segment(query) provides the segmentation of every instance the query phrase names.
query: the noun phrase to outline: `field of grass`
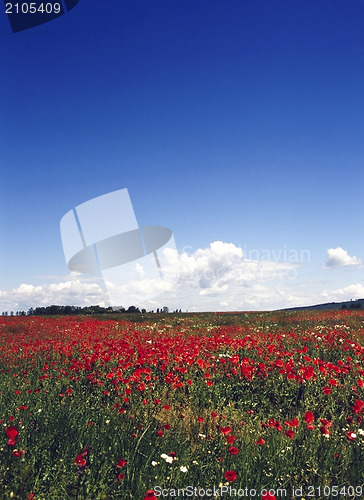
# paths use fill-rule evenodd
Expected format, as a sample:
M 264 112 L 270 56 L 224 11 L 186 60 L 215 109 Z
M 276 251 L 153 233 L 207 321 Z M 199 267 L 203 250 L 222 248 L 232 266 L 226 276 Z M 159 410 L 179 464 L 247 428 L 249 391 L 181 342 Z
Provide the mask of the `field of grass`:
M 301 499 L 363 498 L 364 487 L 364 311 L 339 310 L 259 313 L 159 314 L 105 317 L 96 320 L 88 317 L 1 317 L 0 324 L 0 498 L 25 500 L 198 498 Z

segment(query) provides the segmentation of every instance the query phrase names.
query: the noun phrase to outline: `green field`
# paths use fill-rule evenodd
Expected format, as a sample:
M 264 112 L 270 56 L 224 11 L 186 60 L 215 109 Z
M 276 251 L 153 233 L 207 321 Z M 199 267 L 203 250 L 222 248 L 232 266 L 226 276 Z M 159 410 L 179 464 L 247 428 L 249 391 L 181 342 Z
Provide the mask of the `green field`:
M 0 421 L 3 428 L 0 446 L 0 497 L 28 500 L 183 498 L 235 498 L 263 498 L 362 498 L 364 483 L 364 311 L 337 310 L 263 313 L 157 314 L 95 318 L 79 317 L 2 317 L 0 324 Z M 271 496 L 264 494 L 271 488 Z

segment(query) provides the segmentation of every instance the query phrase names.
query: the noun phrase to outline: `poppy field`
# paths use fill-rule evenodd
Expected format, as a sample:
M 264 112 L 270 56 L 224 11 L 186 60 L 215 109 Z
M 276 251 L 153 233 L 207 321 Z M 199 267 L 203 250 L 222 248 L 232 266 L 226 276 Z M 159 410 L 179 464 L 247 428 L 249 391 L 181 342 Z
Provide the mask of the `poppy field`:
M 358 310 L 239 313 L 106 315 L 97 319 L 83 316 L 55 317 L 0 317 L 0 498 L 26 500 L 81 500 L 181 498 L 254 498 L 268 500 L 283 498 L 363 498 L 364 487 L 364 311 Z

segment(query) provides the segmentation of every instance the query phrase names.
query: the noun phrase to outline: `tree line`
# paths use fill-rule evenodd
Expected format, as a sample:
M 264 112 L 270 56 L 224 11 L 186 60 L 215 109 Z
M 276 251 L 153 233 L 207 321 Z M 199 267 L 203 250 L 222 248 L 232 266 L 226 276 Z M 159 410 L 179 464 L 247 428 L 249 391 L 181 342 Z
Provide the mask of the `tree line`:
M 92 306 L 66 306 L 52 305 L 50 306 L 30 308 L 27 312 L 23 311 L 10 311 L 10 313 L 7 311 L 2 312 L 2 316 L 29 316 L 52 315 L 86 315 L 105 314 L 118 313 L 133 314 L 131 313 L 143 314 L 147 313 L 146 308 L 140 309 L 135 306 L 131 306 L 127 309 L 123 308 L 114 309 L 111 307 L 106 308 L 98 305 Z M 156 314 L 166 314 L 170 312 L 168 306 L 163 306 L 165 307 L 156 310 Z M 181 309 L 175 309 L 173 313 L 182 313 Z M 154 309 L 147 312 L 150 313 L 154 313 Z

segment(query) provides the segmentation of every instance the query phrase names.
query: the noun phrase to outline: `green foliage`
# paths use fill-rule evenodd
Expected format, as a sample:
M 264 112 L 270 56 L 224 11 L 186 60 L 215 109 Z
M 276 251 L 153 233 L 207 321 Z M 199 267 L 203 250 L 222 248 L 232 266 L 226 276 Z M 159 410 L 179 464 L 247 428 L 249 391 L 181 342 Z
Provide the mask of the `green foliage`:
M 364 475 L 364 435 L 363 410 L 355 402 L 364 400 L 364 382 L 363 311 L 342 310 L 326 312 L 181 315 L 152 315 L 143 321 L 93 321 L 80 318 L 3 318 L 0 325 L 0 418 L 3 430 L 0 436 L 0 498 L 59 500 L 143 499 L 146 491 L 159 485 L 165 488 L 181 488 L 191 485 L 205 488 L 227 484 L 226 471 L 237 471 L 237 479 L 230 485 L 238 489 L 286 488 L 288 499 L 294 487 L 311 485 L 315 487 L 355 485 L 359 487 Z M 309 410 L 315 416 L 310 429 L 304 419 Z M 19 432 L 11 443 L 12 426 Z

